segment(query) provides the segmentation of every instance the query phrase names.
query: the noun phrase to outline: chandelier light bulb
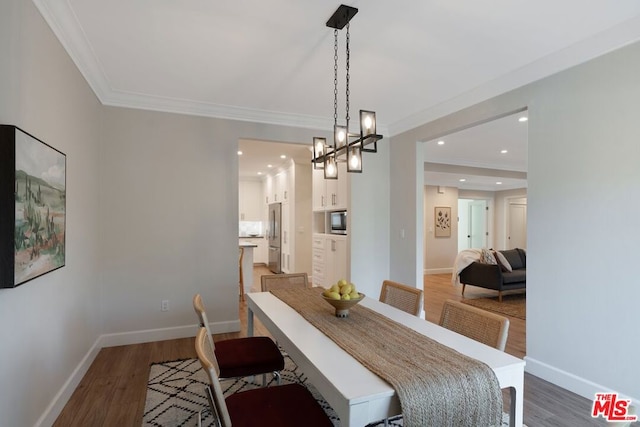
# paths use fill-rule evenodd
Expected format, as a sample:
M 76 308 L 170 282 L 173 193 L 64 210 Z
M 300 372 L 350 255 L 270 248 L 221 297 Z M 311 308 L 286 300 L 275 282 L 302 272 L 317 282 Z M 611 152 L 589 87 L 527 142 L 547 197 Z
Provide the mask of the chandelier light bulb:
M 342 130 L 340 130 L 338 134 L 338 138 L 340 142 L 344 142 L 345 140 L 345 132 Z
M 373 124 L 372 118 L 370 116 L 366 116 L 364 123 L 366 129 L 371 129 L 371 128 Z
M 332 176 L 336 174 L 336 169 L 335 163 L 332 162 L 327 164 L 327 175 L 328 175 Z
M 360 160 L 358 156 L 357 156 L 355 152 L 352 152 L 350 158 L 349 162 L 350 162 L 351 169 L 360 169 Z
M 316 144 L 316 151 L 317 155 L 322 155 L 324 152 L 324 143 L 320 141 L 319 140 Z

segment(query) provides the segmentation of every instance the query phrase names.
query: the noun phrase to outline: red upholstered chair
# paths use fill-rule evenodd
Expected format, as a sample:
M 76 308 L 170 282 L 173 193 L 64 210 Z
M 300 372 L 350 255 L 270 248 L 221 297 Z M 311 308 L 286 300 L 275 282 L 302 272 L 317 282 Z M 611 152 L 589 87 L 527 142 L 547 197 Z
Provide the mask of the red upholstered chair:
M 272 339 L 268 337 L 248 337 L 225 340 L 214 343 L 209 326 L 208 320 L 200 294 L 196 294 L 193 299 L 193 305 L 199 319 L 199 326 L 207 329 L 208 343 L 217 358 L 221 378 L 243 377 L 263 374 L 263 385 L 266 385 L 266 373 L 272 373 L 280 385 L 280 372 L 284 367 L 284 357 Z
M 199 329 L 195 342 L 195 348 L 200 362 L 208 377 L 209 384 L 205 389 L 207 393 L 213 414 L 217 414 L 221 427 L 244 427 L 267 426 L 290 427 L 333 427 L 332 423 L 310 392 L 303 386 L 296 383 L 249 390 L 230 395 L 225 400 L 219 380 L 220 371 L 216 358 L 207 342 L 208 331 L 204 328 Z

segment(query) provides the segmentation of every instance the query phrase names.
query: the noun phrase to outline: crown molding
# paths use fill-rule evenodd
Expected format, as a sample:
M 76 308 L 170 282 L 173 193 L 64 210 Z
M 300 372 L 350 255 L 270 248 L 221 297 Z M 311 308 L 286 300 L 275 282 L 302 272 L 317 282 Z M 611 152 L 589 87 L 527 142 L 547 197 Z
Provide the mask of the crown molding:
M 99 60 L 92 49 L 80 24 L 68 0 L 53 1 L 33 0 L 35 5 L 102 104 L 106 105 L 226 119 L 322 130 L 330 130 L 334 126 L 331 118 L 270 111 L 179 99 L 167 98 L 116 90 L 112 87 Z M 640 39 L 640 15 L 605 31 L 531 63 L 469 91 L 389 125 L 377 126 L 382 134 L 388 137 L 400 134 L 434 120 L 527 84 L 614 50 Z
M 102 102 L 110 91 L 111 87 L 101 64 L 88 42 L 85 34 L 75 14 L 67 1 L 57 1 L 33 0 L 33 2 L 49 26 L 98 98 Z

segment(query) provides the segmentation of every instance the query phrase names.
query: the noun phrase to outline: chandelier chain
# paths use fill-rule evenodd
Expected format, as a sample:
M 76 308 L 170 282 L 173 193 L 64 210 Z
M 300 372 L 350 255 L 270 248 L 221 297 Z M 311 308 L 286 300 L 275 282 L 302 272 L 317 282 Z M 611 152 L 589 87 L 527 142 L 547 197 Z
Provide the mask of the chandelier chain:
M 338 29 L 334 29 L 334 125 L 337 125 L 337 117 L 338 103 L 337 99 L 338 93 Z
M 347 23 L 346 28 L 346 125 L 348 129 L 350 119 L 349 112 L 350 107 L 349 102 L 350 88 L 349 90 L 350 76 L 349 72 L 350 64 L 350 36 L 349 29 L 350 25 L 351 24 Z

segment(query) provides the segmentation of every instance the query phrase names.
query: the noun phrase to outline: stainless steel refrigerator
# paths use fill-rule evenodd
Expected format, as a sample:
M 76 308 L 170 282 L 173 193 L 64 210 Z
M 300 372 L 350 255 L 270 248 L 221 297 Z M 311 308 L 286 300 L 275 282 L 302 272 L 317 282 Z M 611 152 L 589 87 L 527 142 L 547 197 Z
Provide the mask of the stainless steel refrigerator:
M 281 273 L 281 214 L 281 203 L 274 203 L 269 205 L 268 224 L 268 233 L 267 235 L 268 239 L 269 251 L 268 268 L 274 273 Z

